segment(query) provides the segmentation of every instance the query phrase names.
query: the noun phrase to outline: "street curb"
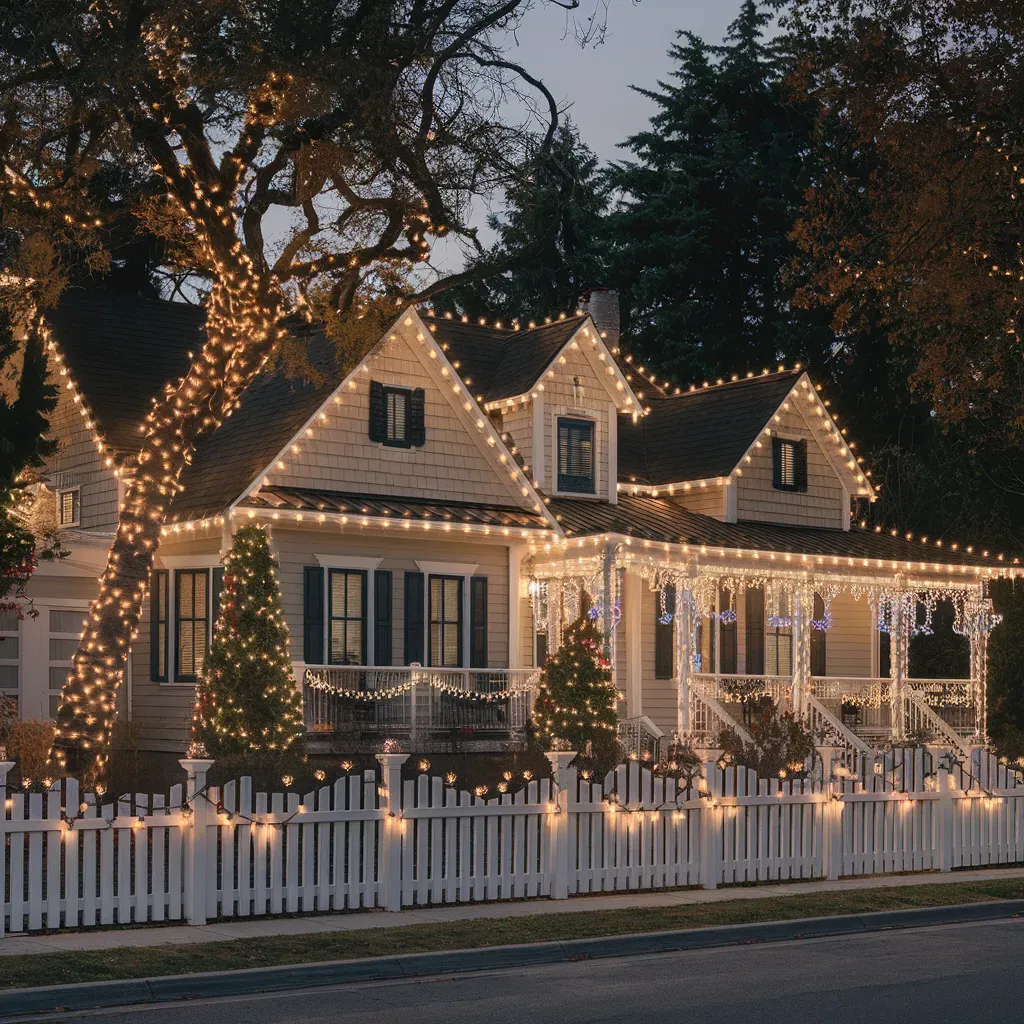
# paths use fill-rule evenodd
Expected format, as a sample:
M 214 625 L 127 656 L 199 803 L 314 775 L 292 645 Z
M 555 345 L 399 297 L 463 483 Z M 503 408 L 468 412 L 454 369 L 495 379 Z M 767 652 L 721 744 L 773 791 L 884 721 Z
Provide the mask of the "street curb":
M 396 956 L 150 978 L 21 989 L 0 990 L 3 1019 L 34 1013 L 108 1008 L 123 1005 L 160 1003 L 322 987 L 370 981 L 392 980 L 583 960 L 876 932 L 884 930 L 1007 919 L 1024 915 L 1024 898 L 959 905 L 669 931 Z

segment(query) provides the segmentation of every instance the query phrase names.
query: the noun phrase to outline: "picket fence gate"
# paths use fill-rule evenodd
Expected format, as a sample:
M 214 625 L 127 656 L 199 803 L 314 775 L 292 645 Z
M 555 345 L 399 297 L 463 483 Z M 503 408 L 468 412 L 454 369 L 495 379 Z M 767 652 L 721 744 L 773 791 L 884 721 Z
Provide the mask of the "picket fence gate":
M 634 761 L 621 765 L 600 784 L 569 768 L 574 753 L 550 753 L 554 777 L 530 782 L 518 792 L 487 799 L 454 789 L 438 778 L 401 779 L 405 754 L 379 754 L 380 771 L 345 777 L 305 795 L 255 793 L 248 777 L 218 788 L 206 784 L 212 760 L 184 760 L 188 783 L 164 796 L 136 794 L 105 802 L 69 779 L 46 792 L 6 793 L 10 763 L 0 763 L 0 902 L 0 933 L 180 921 L 196 924 L 236 917 L 430 905 L 638 890 L 939 870 L 1024 863 L 1024 788 L 1020 775 L 979 750 L 968 765 L 944 767 L 936 754 L 912 750 L 887 754 L 878 773 L 867 764 L 859 781 L 764 780 L 748 769 L 709 764 L 689 788 Z

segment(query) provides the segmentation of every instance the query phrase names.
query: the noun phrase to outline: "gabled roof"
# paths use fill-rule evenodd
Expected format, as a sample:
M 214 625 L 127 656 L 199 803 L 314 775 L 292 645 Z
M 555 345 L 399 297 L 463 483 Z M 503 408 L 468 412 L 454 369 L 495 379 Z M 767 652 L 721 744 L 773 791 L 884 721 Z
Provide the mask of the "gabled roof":
M 116 456 L 134 455 L 140 445 L 139 425 L 151 407 L 151 399 L 159 394 L 167 382 L 175 382 L 187 372 L 190 364 L 189 352 L 198 353 L 205 339 L 205 311 L 194 306 L 95 290 L 70 289 L 63 294 L 57 307 L 46 315 L 47 323 L 73 378 L 92 411 L 98 433 Z
M 652 398 L 649 403 L 650 412 L 635 423 L 620 417 L 618 442 L 619 482 L 653 485 L 728 476 L 735 468 L 801 376 L 802 370 L 787 371 L 748 378 L 667 398 Z
M 610 533 L 654 541 L 724 549 L 877 560 L 927 567 L 930 572 L 938 565 L 979 566 L 998 571 L 1009 568 L 1010 561 L 922 543 L 870 529 L 853 528 L 849 530 L 790 526 L 748 521 L 728 523 L 688 510 L 670 498 L 620 495 L 617 505 L 559 498 L 550 500 L 549 506 L 566 535 L 570 537 Z

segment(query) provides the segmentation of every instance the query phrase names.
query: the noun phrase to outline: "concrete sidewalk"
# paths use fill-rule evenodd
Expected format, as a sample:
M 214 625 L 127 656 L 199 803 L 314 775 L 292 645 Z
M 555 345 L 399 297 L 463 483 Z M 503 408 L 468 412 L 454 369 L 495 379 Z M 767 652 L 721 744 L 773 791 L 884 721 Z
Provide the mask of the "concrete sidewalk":
M 687 889 L 656 892 L 605 894 L 573 897 L 567 900 L 541 899 L 479 904 L 461 904 L 405 910 L 397 914 L 379 910 L 273 918 L 245 918 L 200 926 L 178 925 L 156 925 L 35 934 L 13 933 L 0 938 L 0 956 L 237 940 L 260 936 L 312 934 L 463 920 L 670 906 L 904 886 L 978 882 L 1007 878 L 1024 880 L 1024 867 L 953 872 L 876 876 L 839 881 L 814 881 L 730 887 L 713 890 Z

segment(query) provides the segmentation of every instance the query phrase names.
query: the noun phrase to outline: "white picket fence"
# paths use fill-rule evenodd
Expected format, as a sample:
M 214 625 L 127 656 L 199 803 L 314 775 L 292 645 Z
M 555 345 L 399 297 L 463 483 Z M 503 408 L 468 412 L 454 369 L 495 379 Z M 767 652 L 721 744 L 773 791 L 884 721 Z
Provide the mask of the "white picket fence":
M 0 933 L 116 924 L 211 920 L 272 914 L 417 906 L 624 891 L 936 870 L 1024 863 L 1024 786 L 1019 775 L 980 750 L 965 768 L 926 770 L 934 762 L 921 750 L 888 754 L 879 775 L 865 762 L 861 779 L 820 782 L 758 779 L 750 770 L 705 765 L 705 778 L 687 789 L 633 761 L 620 766 L 599 785 L 568 768 L 572 753 L 552 753 L 553 780 L 533 780 L 518 792 L 489 799 L 454 790 L 437 777 L 400 778 L 406 754 L 379 754 L 380 772 L 342 778 L 307 795 L 255 793 L 248 778 L 217 788 L 205 784 L 211 761 L 184 761 L 188 784 L 172 788 L 169 799 L 141 794 L 106 803 L 92 795 L 81 796 L 73 778 L 45 793 L 6 793 L 7 764 L 0 764 L 0 898 Z

